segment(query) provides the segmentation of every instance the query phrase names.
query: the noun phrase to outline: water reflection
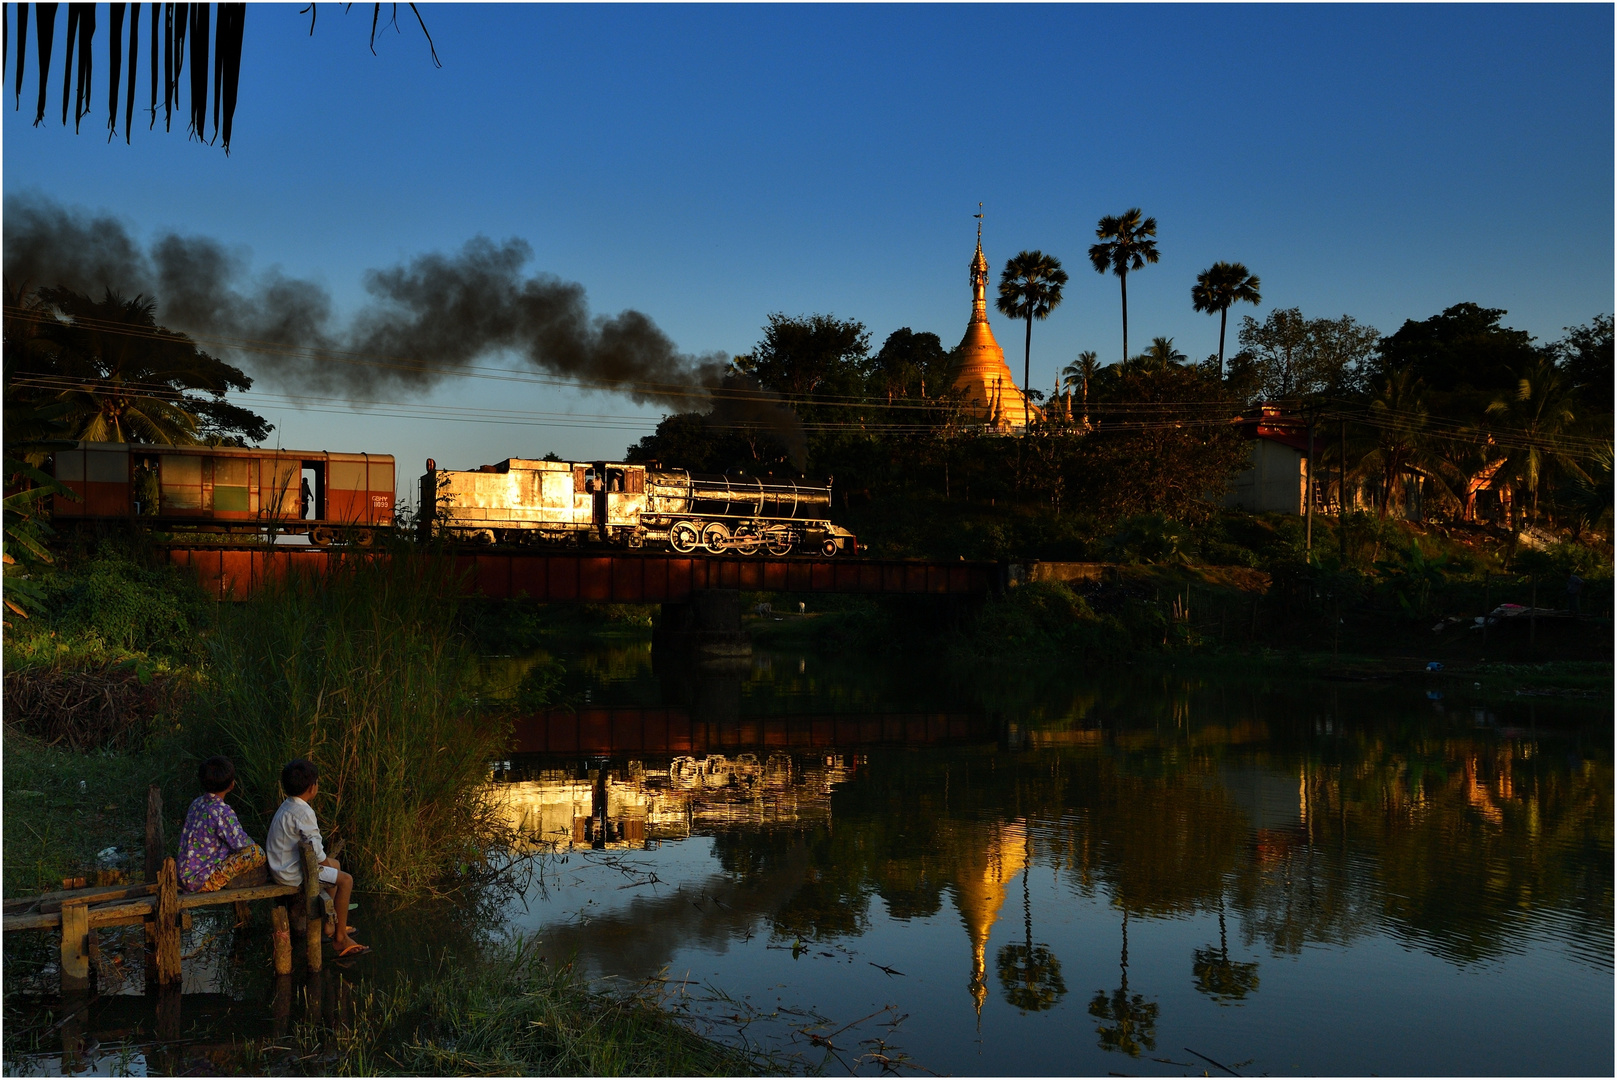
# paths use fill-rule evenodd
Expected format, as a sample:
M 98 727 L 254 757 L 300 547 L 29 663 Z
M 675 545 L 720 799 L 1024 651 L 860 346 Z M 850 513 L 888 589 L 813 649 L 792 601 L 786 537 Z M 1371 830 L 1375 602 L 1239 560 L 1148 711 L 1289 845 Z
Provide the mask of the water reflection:
M 726 673 L 688 673 L 683 682 L 641 668 L 597 687 L 589 707 L 530 719 L 523 739 L 551 753 L 514 757 L 500 787 L 515 825 L 564 854 L 551 892 L 515 920 L 596 974 L 642 977 L 661 971 L 698 971 L 731 993 L 909 1009 L 913 1053 L 924 1039 L 940 1072 L 1104 1072 L 1107 1056 L 1238 1038 L 1231 1056 L 1328 1071 L 1409 1068 L 1395 1028 L 1462 1013 L 1483 1031 L 1524 1033 L 1508 1053 L 1459 1053 L 1461 1071 L 1608 1069 L 1611 1047 L 1578 1026 L 1611 1009 L 1612 892 L 1610 727 L 1571 715 L 1428 703 L 1419 688 L 1355 691 L 1126 673 L 1060 675 L 994 690 L 881 669 L 860 679 L 794 656 Z M 1040 1021 L 1076 1007 L 1092 1026 L 1094 1061 L 1072 1057 L 1071 1024 Z M 1303 1020 L 1346 995 L 1354 1007 L 1305 1039 Z M 1510 981 L 1559 987 L 1541 1002 L 1521 1003 Z

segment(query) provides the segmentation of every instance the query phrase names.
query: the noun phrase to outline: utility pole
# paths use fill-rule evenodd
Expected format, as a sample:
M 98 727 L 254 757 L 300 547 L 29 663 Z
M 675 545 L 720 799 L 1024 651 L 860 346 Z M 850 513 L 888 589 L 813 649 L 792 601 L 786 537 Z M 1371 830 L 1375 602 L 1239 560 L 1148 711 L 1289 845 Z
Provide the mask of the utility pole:
M 1311 410 L 1308 415 L 1308 442 L 1306 480 L 1304 491 L 1305 499 L 1305 549 L 1311 562 L 1313 506 L 1313 488 L 1315 456 L 1314 442 L 1315 422 L 1315 415 Z

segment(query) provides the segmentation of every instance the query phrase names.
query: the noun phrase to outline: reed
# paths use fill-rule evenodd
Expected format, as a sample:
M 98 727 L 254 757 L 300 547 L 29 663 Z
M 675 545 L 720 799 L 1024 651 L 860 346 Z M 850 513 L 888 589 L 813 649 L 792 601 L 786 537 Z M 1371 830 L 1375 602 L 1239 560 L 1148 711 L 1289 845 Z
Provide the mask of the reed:
M 326 575 L 290 574 L 245 604 L 222 612 L 211 638 L 207 690 L 198 696 L 199 720 L 237 765 L 244 826 L 261 836 L 282 798 L 278 774 L 289 759 L 306 756 L 320 768 L 319 796 L 314 803 L 328 844 L 345 839 L 344 864 L 365 888 L 409 895 L 442 890 L 482 861 L 501 833 L 485 791 L 490 759 L 504 752 L 507 718 L 478 701 L 476 657 L 456 625 L 457 590 L 439 561 L 400 546 L 387 560 L 355 555 Z

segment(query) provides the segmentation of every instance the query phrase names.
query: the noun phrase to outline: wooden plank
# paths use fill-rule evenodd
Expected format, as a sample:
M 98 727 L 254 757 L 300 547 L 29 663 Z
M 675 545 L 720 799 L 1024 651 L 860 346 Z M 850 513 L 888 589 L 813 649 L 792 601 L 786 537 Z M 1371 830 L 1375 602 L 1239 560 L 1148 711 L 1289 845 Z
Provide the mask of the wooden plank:
M 96 903 L 149 893 L 155 890 L 155 884 L 135 884 L 91 887 L 72 890 L 61 890 L 5 901 L 4 909 L 7 913 L 18 914 L 36 912 L 58 912 L 64 901 L 83 899 L 92 903 Z
M 180 897 L 179 904 L 180 909 L 188 909 L 278 897 L 295 895 L 300 891 L 298 887 L 275 884 L 266 884 L 240 888 L 219 890 L 211 892 L 188 893 Z

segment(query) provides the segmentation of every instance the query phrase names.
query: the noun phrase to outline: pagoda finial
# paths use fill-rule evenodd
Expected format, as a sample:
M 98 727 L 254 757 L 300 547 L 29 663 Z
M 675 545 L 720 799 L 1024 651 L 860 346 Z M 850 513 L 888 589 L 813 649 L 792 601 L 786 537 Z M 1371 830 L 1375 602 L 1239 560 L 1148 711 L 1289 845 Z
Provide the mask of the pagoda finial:
M 981 239 L 983 214 L 982 205 L 979 201 L 979 212 L 973 216 L 977 219 L 977 245 L 971 268 L 971 281 L 973 289 L 973 314 L 970 322 L 987 322 L 986 307 L 986 287 L 988 279 L 988 265 L 982 249 Z

